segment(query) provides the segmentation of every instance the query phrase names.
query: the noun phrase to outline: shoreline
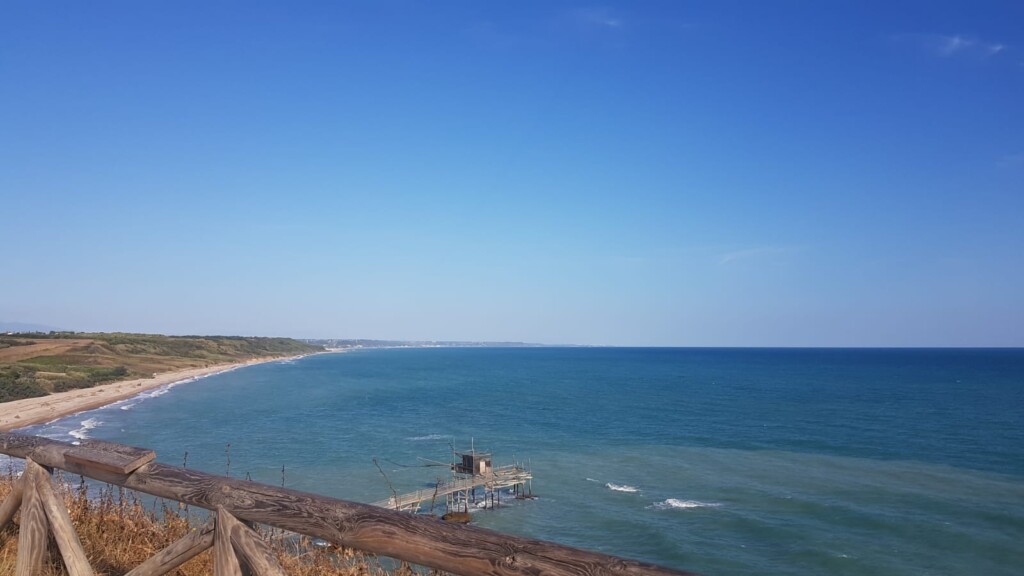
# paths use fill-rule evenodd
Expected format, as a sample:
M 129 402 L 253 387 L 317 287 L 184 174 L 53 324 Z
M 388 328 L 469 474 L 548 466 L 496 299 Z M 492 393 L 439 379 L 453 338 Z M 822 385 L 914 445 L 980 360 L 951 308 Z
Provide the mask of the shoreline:
M 160 387 L 190 379 L 204 377 L 229 370 L 276 361 L 295 360 L 321 352 L 292 356 L 262 357 L 236 362 L 225 363 L 199 368 L 195 368 L 159 373 L 150 378 L 140 378 L 120 381 L 88 388 L 50 394 L 46 396 L 16 400 L 0 404 L 0 432 L 9 432 L 17 429 L 53 421 L 82 412 L 103 407 Z

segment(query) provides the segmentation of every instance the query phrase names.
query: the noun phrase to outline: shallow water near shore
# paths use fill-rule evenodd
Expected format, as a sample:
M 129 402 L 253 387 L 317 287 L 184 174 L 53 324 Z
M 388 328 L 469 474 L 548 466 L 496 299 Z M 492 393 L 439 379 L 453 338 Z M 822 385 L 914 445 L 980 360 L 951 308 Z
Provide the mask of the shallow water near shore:
M 493 450 L 496 464 L 527 460 L 533 471 L 536 500 L 518 501 L 505 496 L 500 510 L 473 512 L 477 525 L 709 574 L 1018 574 L 1024 560 L 1024 404 L 1024 350 L 495 349 L 370 349 L 253 366 L 155 391 L 106 407 L 24 430 L 69 441 L 90 437 L 154 448 L 164 463 L 190 467 L 365 502 L 387 498 L 389 481 L 400 492 L 427 487 L 448 471 L 423 459 L 448 462 L 450 446 Z

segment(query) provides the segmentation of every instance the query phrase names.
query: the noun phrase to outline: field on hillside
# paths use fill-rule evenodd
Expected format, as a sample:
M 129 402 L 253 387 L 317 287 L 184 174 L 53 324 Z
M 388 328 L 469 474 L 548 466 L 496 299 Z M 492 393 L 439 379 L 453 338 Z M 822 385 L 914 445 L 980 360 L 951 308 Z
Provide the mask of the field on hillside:
M 287 356 L 314 352 L 321 349 L 292 339 L 278 338 L 215 336 L 172 336 L 114 333 L 51 333 L 47 334 L 13 334 L 0 336 L 0 402 L 44 395 L 132 378 L 146 378 L 158 373 L 270 356 Z

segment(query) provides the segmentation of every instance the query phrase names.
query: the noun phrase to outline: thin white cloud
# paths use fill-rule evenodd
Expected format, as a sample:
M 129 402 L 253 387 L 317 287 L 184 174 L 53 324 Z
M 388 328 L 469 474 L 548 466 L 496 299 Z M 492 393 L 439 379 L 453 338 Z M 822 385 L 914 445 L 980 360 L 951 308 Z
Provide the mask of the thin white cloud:
M 940 55 L 947 56 L 951 56 L 959 52 L 969 50 L 975 47 L 977 43 L 973 40 L 964 38 L 958 35 L 952 36 L 942 36 L 937 39 L 937 51 Z
M 944 34 L 904 34 L 893 37 L 897 41 L 910 44 L 927 53 L 942 58 L 967 58 L 986 59 L 997 55 L 1006 51 L 1008 47 L 1001 43 L 988 41 L 967 35 L 957 34 L 948 35 Z
M 624 23 L 621 18 L 614 15 L 609 8 L 601 7 L 593 7 L 580 9 L 573 12 L 573 17 L 577 22 L 586 26 L 610 29 L 614 29 L 622 27 Z
M 1000 158 L 996 162 L 997 166 L 1004 168 L 1015 168 L 1024 167 L 1024 151 L 1019 153 L 1006 155 Z

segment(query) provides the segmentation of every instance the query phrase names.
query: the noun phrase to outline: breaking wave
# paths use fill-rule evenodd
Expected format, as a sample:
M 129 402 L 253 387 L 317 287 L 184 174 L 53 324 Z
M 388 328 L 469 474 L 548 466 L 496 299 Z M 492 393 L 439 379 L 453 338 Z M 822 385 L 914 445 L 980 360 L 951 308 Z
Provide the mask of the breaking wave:
M 606 487 L 614 491 L 624 492 L 629 493 L 636 493 L 640 491 L 640 489 L 634 486 L 628 485 L 623 485 L 612 483 L 606 483 Z
M 194 382 L 204 377 L 222 373 L 227 371 L 227 370 L 203 376 L 192 377 L 160 386 L 151 390 L 139 393 L 131 399 L 141 399 L 156 398 L 164 395 L 171 391 L 171 389 L 179 385 Z
M 438 434 L 430 434 L 430 435 L 411 437 L 406 438 L 406 440 L 413 441 L 419 441 L 440 440 L 449 438 L 449 436 Z
M 654 503 L 647 508 L 651 508 L 660 510 L 679 509 L 701 508 L 708 507 L 717 507 L 721 505 L 718 503 L 708 503 L 691 500 L 683 500 L 672 498 L 670 498 L 663 501 Z
M 78 440 L 83 440 L 89 438 L 89 431 L 102 424 L 103 423 L 96 418 L 88 418 L 80 423 L 82 427 L 67 433 Z

